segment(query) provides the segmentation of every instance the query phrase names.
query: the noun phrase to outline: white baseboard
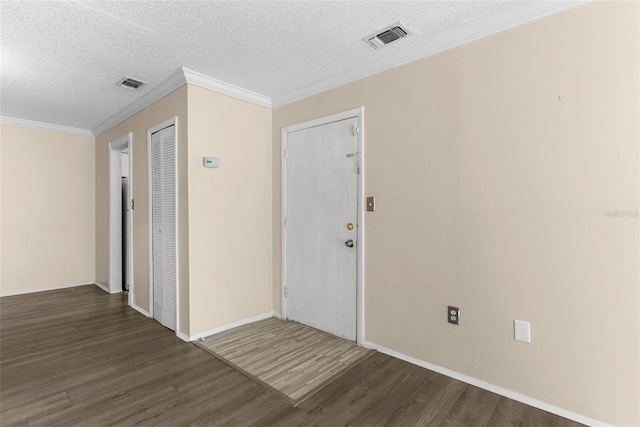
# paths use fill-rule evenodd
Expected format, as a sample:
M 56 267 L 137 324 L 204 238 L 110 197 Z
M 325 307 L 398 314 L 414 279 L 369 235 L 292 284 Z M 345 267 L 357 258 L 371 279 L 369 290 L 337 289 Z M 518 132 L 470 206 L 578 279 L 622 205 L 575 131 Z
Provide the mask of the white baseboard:
M 380 352 L 415 365 L 428 369 L 477 387 L 511 399 L 525 404 L 551 413 L 580 423 L 595 427 L 610 427 L 610 425 L 541 401 L 489 383 L 451 370 L 398 352 L 368 341 L 364 341 L 363 346 L 369 348 L 374 349 Z
M 268 312 L 260 315 L 249 318 L 246 318 L 236 322 L 220 327 L 212 329 L 189 336 L 189 341 L 192 341 L 207 337 L 231 329 L 251 323 L 270 318 L 275 317 L 275 312 Z
M 283 318 L 281 313 L 277 312 L 274 311 L 273 313 L 273 317 L 278 319 L 282 319 Z
M 0 294 L 0 297 L 4 297 L 20 295 L 49 291 L 64 289 L 82 286 L 94 285 L 94 282 L 86 282 L 84 283 L 78 283 L 65 285 L 57 286 L 46 288 L 41 288 L 32 290 L 20 291 L 16 292 L 4 293 Z
M 150 313 L 147 311 L 143 309 L 134 303 L 132 302 L 130 305 L 131 307 L 137 311 L 142 314 L 146 317 L 151 317 Z
M 177 331 L 176 334 L 176 336 L 186 342 L 190 342 L 189 336 L 186 334 L 180 331 Z
M 109 291 L 108 286 L 98 281 L 94 282 L 94 284 L 106 292 L 109 293 Z
M 122 289 L 119 289 L 115 291 L 110 291 L 110 289 L 109 285 L 101 282 L 96 281 L 96 282 L 93 283 L 108 293 L 113 294 L 121 293 L 123 292 Z

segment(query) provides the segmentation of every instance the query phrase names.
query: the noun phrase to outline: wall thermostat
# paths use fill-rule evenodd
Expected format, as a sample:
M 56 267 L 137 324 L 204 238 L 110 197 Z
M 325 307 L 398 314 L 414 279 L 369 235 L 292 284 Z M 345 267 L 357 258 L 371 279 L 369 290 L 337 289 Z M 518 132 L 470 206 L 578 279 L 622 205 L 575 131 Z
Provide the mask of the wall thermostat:
M 203 157 L 203 165 L 204 167 L 213 168 L 218 168 L 219 166 L 219 159 L 215 157 Z

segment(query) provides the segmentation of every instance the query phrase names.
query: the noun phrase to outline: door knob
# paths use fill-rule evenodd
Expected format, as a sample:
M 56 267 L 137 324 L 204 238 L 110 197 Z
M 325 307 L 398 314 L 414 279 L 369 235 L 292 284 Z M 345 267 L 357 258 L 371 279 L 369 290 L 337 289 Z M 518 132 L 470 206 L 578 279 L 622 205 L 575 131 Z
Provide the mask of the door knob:
M 351 239 L 350 239 L 345 242 L 345 246 L 350 247 L 350 248 L 354 246 L 354 241 Z

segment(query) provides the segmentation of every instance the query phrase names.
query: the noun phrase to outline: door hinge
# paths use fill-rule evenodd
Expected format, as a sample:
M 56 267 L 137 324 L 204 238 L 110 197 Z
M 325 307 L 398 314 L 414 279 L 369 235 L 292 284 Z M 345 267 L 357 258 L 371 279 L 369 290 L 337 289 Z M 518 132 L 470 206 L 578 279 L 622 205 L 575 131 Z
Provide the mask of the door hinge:
M 283 222 L 283 227 L 286 228 L 287 228 L 288 222 L 288 218 L 286 217 L 284 217 Z
M 135 200 L 133 199 L 131 199 L 131 210 L 135 210 L 134 209 Z
M 288 158 L 288 148 L 285 148 L 284 151 L 284 159 L 287 160 Z
M 288 288 L 286 284 L 284 287 L 284 296 L 285 298 L 288 297 Z
M 359 135 L 360 131 L 359 127 L 356 125 L 354 125 L 353 128 L 353 135 L 355 136 Z

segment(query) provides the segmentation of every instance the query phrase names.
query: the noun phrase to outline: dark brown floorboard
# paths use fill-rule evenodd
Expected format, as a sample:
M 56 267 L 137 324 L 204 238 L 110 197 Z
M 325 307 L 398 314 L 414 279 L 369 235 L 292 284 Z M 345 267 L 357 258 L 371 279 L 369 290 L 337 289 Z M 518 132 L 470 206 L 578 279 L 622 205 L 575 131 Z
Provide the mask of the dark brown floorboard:
M 263 387 L 194 345 L 180 341 L 172 332 L 128 307 L 125 295 L 109 295 L 93 285 L 74 288 L 0 298 L 0 425 L 25 427 L 44 426 L 185 426 L 189 425 L 232 426 L 474 426 L 574 426 L 578 424 L 379 353 L 375 354 L 347 372 L 295 408 Z

